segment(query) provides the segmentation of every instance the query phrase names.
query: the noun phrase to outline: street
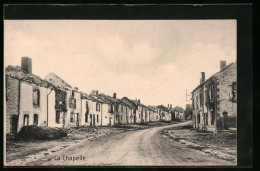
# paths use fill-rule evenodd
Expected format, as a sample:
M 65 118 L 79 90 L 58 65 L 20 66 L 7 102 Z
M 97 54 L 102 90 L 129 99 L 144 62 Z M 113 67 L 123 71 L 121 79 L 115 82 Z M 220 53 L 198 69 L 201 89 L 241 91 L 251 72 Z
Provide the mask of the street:
M 31 166 L 39 165 L 40 166 L 67 166 L 71 165 L 86 166 L 185 166 L 208 165 L 233 165 L 231 163 L 221 159 L 214 158 L 203 152 L 183 146 L 169 139 L 161 134 L 162 130 L 169 128 L 187 125 L 190 121 L 183 123 L 167 126 L 151 128 L 140 130 L 128 131 L 116 134 L 106 135 L 93 140 L 87 140 L 75 145 L 70 146 L 53 154 L 41 158 L 36 161 L 26 163 L 26 165 Z
M 241 115 L 249 118 L 239 119 L 239 98 L 237 92 L 240 92 L 238 79 L 237 34 L 237 20 L 193 20 L 165 19 L 160 20 L 116 19 L 102 20 L 106 16 L 97 15 L 98 19 L 70 20 L 32 20 L 26 16 L 24 21 L 21 15 L 23 10 L 14 10 L 10 7 L 6 6 L 7 11 L 14 12 L 14 18 L 18 15 L 19 20 L 5 18 L 4 69 L 3 81 L 4 85 L 3 110 L 3 166 L 8 167 L 26 166 L 31 167 L 93 167 L 158 167 L 166 167 L 237 166 L 242 160 L 246 167 L 251 165 L 252 147 L 250 102 L 250 95 L 242 104 L 250 107 Z M 172 10 L 163 10 L 160 5 L 158 9 L 167 19 Z M 97 10 L 89 6 L 84 10 L 92 14 Z M 243 89 L 244 94 L 252 94 L 249 86 Z M 241 121 L 245 124 L 244 129 L 238 129 Z M 242 141 L 238 141 L 240 135 L 247 135 Z M 150 16 L 157 12 L 151 11 L 144 16 Z M 114 13 L 114 6 L 108 6 L 112 13 Z M 71 10 L 65 9 L 65 14 L 69 14 Z M 131 17 L 132 13 L 125 13 Z M 249 40 L 246 45 L 251 45 Z M 244 153 L 238 152 L 242 149 Z M 35 12 L 40 9 L 35 8 Z

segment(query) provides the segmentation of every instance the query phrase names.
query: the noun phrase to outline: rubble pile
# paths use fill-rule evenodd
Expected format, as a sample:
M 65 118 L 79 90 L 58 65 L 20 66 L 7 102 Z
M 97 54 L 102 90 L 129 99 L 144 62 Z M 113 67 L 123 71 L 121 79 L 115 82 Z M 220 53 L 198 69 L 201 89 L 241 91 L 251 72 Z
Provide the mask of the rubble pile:
M 228 130 L 226 131 L 219 131 L 216 133 L 211 132 L 194 130 L 187 126 L 186 127 L 182 127 L 171 129 L 165 130 L 162 132 L 167 138 L 167 135 L 170 139 L 190 148 L 192 148 L 198 150 L 215 155 L 217 157 L 218 157 L 233 161 L 236 161 L 236 132 Z
M 61 128 L 56 128 L 44 127 L 40 127 L 33 125 L 29 125 L 31 126 L 26 126 L 22 127 L 18 134 L 17 133 L 16 139 L 31 140 L 29 139 L 46 140 L 59 139 L 64 137 L 68 135 L 67 134 L 66 130 L 65 130 Z
M 69 128 L 66 129 L 69 135 L 70 134 L 75 134 L 79 133 L 81 134 L 96 135 L 96 134 L 101 135 L 108 134 L 112 132 L 113 132 L 117 131 L 113 128 L 107 127 L 91 127 L 84 126 L 77 128 L 73 127 Z

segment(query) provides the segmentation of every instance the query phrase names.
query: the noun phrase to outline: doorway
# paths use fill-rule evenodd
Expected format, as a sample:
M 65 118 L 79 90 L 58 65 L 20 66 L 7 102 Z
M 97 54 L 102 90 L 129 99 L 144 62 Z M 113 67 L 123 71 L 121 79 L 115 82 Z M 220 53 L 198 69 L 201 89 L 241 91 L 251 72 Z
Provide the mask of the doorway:
M 95 114 L 93 114 L 93 126 L 95 126 Z
M 92 121 L 92 114 L 90 114 L 90 125 L 91 127 L 93 122 Z
M 213 109 L 211 111 L 211 125 L 214 125 L 215 117 L 215 113 Z
M 197 115 L 197 121 L 198 127 L 199 129 L 200 119 L 200 114 Z
M 63 111 L 62 122 L 63 127 L 65 127 L 66 121 L 66 114 L 68 113 L 64 112 Z
M 112 124 L 112 117 L 109 117 L 109 126 L 113 125 Z
M 34 117 L 33 124 L 37 126 L 38 124 L 38 114 L 34 114 Z
M 76 124 L 78 128 L 79 126 L 79 113 L 76 113 Z
M 228 118 L 228 114 L 225 110 L 223 113 L 223 121 L 224 125 L 223 126 L 225 130 L 228 130 L 229 129 Z
M 11 132 L 12 134 L 16 134 L 17 133 L 18 121 L 18 116 L 16 115 L 12 115 L 11 122 L 12 123 Z
M 29 124 L 29 116 L 30 115 L 26 114 L 24 116 L 24 121 L 23 125 L 26 126 L 30 125 Z

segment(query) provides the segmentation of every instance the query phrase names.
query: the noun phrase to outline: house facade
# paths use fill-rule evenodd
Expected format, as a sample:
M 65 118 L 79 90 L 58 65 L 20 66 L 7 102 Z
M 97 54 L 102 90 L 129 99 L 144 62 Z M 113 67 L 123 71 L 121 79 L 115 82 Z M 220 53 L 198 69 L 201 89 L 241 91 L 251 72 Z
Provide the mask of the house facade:
M 112 99 L 111 101 L 112 97 L 108 97 L 108 96 L 104 94 L 100 94 L 98 95 L 99 99 L 103 101 L 102 108 L 102 112 L 101 125 L 104 126 L 114 126 L 115 121 L 114 120 L 114 115 L 115 107 L 113 102 Z
M 123 101 L 119 100 L 120 104 L 119 102 L 119 111 L 118 109 L 119 117 L 119 123 L 122 124 L 129 124 L 129 110 L 131 110 L 129 106 L 125 103 Z
M 91 124 L 90 126 L 101 126 L 102 122 L 102 113 L 103 105 L 105 102 L 101 99 L 100 99 L 98 95 L 98 91 L 97 91 L 93 94 L 92 92 L 90 96 L 96 101 L 93 101 L 93 109 L 94 109 L 92 114 L 90 114 L 90 118 Z
M 158 110 L 159 116 L 159 120 L 162 121 L 171 121 L 172 117 L 169 109 L 166 107 L 162 105 L 158 105 L 160 106 L 157 106 L 157 108 L 159 111 Z
M 77 88 L 73 88 L 69 93 L 69 112 L 68 110 L 69 115 L 67 115 L 67 126 L 70 127 L 80 126 L 82 124 L 81 121 L 82 121 L 81 116 L 82 118 L 81 109 L 82 103 L 81 94 L 78 90 Z
M 45 78 L 45 80 L 55 85 L 56 89 L 49 94 L 49 98 L 54 99 L 54 103 L 53 104 L 53 100 L 50 101 L 48 105 L 48 111 L 49 115 L 48 116 L 49 120 L 48 122 L 48 126 L 53 127 L 77 127 L 81 125 L 82 118 L 81 109 L 82 102 L 81 97 L 81 93 L 79 92 L 77 87 L 73 88 L 65 81 L 55 74 L 53 73 L 49 73 Z
M 220 61 L 220 71 L 216 73 L 212 76 L 209 79 L 205 80 L 205 74 L 206 73 L 202 72 L 201 84 L 195 88 L 192 92 L 193 121 L 193 127 L 196 129 L 212 131 L 227 129 L 230 127 L 236 128 L 237 106 L 237 66 L 236 62 L 232 63 L 227 66 L 225 61 Z
M 142 104 L 141 105 L 140 99 L 136 100 L 138 99 L 134 100 L 130 100 L 136 105 L 135 109 L 136 109 L 135 115 L 136 123 L 143 123 L 148 121 L 149 119 L 149 114 L 146 106 Z
M 150 106 L 146 107 L 148 108 L 149 114 L 149 122 L 152 121 L 150 122 L 156 121 L 156 109 L 154 107 Z
M 120 100 L 122 101 L 129 106 L 130 110 L 129 108 L 129 115 L 128 113 L 129 117 L 129 123 L 132 124 L 137 123 L 137 114 L 138 108 L 136 104 L 136 103 L 133 102 L 133 101 L 126 97 L 124 97 Z
M 48 102 L 55 99 L 47 99 L 49 93 L 54 87 L 53 85 L 33 74 L 32 73 L 32 64 L 31 59 L 27 57 L 22 57 L 22 67 L 16 66 L 16 67 L 8 65 L 5 70 L 5 103 L 6 111 L 5 109 L 6 127 L 6 134 L 15 135 L 24 126 L 31 125 L 44 126 L 48 126 L 47 109 Z

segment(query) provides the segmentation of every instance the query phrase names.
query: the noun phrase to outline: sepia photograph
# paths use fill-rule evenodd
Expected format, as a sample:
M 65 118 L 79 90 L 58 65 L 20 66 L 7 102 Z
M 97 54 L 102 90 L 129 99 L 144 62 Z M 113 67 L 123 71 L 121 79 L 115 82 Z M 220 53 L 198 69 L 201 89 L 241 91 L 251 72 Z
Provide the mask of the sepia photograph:
M 4 22 L 4 134 L 4 166 L 11 166 L 237 166 L 237 85 L 237 19 L 201 20 L 86 20 L 6 20 Z

